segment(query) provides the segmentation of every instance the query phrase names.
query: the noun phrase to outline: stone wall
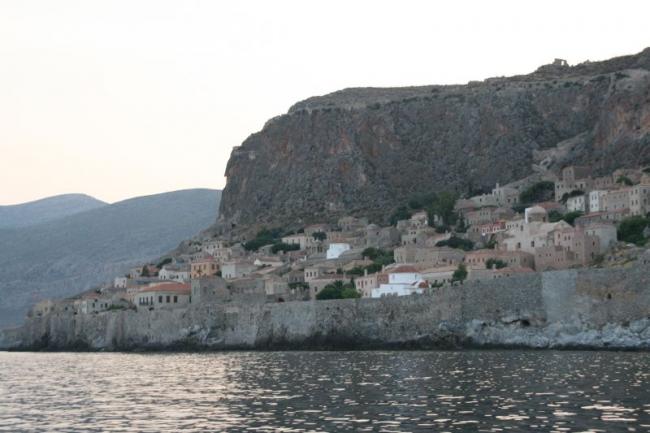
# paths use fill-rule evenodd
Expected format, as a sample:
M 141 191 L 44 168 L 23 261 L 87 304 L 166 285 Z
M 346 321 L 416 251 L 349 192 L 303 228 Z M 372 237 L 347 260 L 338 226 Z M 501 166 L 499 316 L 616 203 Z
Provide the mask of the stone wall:
M 146 311 L 116 311 L 87 315 L 54 314 L 29 320 L 23 328 L 0 333 L 0 347 L 18 349 L 81 349 L 104 350 L 161 349 L 214 349 L 349 348 L 425 348 L 473 346 L 574 347 L 605 348 L 650 348 L 650 266 L 642 265 L 633 268 L 610 270 L 572 270 L 525 275 L 511 278 L 469 283 L 459 286 L 440 288 L 431 294 L 395 298 L 275 303 L 237 302 L 207 304 L 186 309 Z

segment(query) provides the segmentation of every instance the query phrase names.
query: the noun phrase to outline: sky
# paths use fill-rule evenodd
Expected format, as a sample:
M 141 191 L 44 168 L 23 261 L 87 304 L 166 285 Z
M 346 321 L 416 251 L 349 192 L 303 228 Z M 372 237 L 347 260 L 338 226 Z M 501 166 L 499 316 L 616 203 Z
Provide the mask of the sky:
M 650 45 L 647 18 L 650 14 L 650 3 L 646 1 L 434 1 L 333 0 L 319 1 L 78 0 L 0 0 L 0 205 L 15 204 L 62 193 L 85 193 L 110 203 L 131 197 L 187 188 L 223 188 L 225 167 L 232 148 L 260 129 L 269 118 L 285 113 L 296 101 L 348 87 L 397 86 L 464 83 L 491 77 L 528 73 L 558 57 L 572 64 L 636 53 Z

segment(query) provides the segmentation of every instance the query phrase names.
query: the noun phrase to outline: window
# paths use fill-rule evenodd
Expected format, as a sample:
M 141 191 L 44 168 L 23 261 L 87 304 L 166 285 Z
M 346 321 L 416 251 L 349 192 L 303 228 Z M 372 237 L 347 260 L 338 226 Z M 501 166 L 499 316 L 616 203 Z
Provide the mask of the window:
M 170 297 L 168 294 L 166 297 L 166 303 L 170 303 Z
M 163 296 L 159 296 L 159 300 L 158 301 L 159 303 L 163 303 Z
M 176 296 L 173 297 L 173 302 L 176 303 L 178 302 L 178 297 Z

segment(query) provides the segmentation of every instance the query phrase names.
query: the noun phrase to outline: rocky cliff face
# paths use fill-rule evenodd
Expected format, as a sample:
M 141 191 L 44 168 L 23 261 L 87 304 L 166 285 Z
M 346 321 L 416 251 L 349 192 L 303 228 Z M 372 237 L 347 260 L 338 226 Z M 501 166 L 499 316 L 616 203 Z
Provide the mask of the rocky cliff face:
M 564 65 L 545 65 L 530 75 L 490 79 L 465 85 L 378 89 L 348 89 L 303 101 L 293 106 L 288 113 L 270 120 L 261 131 L 252 135 L 240 146 L 233 149 L 226 171 L 227 181 L 220 208 L 220 227 L 255 224 L 276 225 L 296 225 L 335 217 L 343 213 L 366 214 L 379 221 L 394 207 L 416 193 L 454 189 L 463 192 L 471 188 L 488 187 L 527 176 L 532 168 L 555 169 L 569 163 L 592 165 L 598 172 L 650 162 L 650 48 L 637 55 L 622 57 L 603 62 L 588 62 L 572 67 Z

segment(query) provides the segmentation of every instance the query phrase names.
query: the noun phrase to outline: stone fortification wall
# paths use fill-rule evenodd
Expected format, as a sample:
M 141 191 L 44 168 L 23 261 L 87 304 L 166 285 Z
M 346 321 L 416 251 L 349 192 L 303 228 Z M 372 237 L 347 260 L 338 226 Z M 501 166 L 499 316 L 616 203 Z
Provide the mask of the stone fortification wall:
M 186 309 L 146 311 L 115 311 L 89 315 L 54 314 L 29 320 L 23 328 L 0 333 L 0 348 L 24 348 L 116 350 L 189 348 L 196 349 L 360 348 L 490 346 L 625 348 L 650 348 L 650 274 L 648 265 L 633 268 L 612 270 L 573 270 L 542 273 L 442 288 L 429 295 L 375 299 L 275 303 L 251 302 L 212 303 Z

